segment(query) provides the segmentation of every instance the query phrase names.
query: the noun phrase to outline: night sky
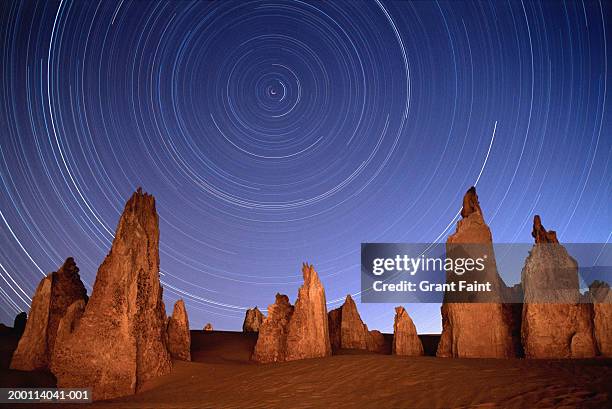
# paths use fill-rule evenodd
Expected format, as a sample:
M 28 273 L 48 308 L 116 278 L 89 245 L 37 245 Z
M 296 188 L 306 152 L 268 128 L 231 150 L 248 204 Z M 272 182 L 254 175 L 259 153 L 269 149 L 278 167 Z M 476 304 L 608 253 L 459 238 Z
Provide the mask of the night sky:
M 185 298 L 192 328 L 211 322 L 216 329 L 240 329 L 246 307 L 267 307 L 278 290 L 294 300 L 301 281 L 301 261 L 313 262 L 325 286 L 329 309 L 337 307 L 346 294 L 360 292 L 360 242 L 440 242 L 453 232 L 465 190 L 476 183 L 484 215 L 496 242 L 529 242 L 533 215 L 539 212 L 547 228 L 556 230 L 561 242 L 610 242 L 612 232 L 612 4 L 604 1 L 485 2 L 281 1 L 200 2 L 0 0 L 0 321 L 11 324 L 16 312 L 27 309 L 39 280 L 73 255 L 90 293 L 98 266 L 109 250 L 123 205 L 138 185 L 155 196 L 160 217 L 161 278 L 168 312 L 177 298 Z M 406 305 L 420 333 L 441 331 L 438 304 Z M 367 326 L 392 332 L 393 304 L 359 304 Z

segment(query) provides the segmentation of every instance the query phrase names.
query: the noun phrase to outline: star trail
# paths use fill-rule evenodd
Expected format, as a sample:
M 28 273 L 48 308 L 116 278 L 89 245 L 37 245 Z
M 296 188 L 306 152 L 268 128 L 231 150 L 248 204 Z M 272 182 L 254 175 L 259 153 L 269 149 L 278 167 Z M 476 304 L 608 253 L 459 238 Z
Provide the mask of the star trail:
M 301 282 L 301 261 L 313 262 L 325 286 L 329 308 L 337 307 L 347 293 L 359 294 L 360 242 L 440 242 L 454 230 L 464 191 L 476 183 L 484 214 L 497 242 L 530 242 L 532 216 L 537 212 L 563 242 L 610 242 L 612 231 L 612 132 L 610 68 L 612 6 L 606 1 L 545 2 L 269 1 L 178 2 L 136 1 L 0 1 L 0 320 L 10 325 L 17 312 L 27 310 L 41 276 L 57 269 L 66 257 L 73 256 L 90 293 L 98 266 L 109 250 L 118 218 L 129 195 L 139 186 L 156 197 L 160 221 L 161 278 L 167 307 L 183 297 L 194 329 L 210 321 L 216 329 L 239 329 L 247 307 L 269 305 L 278 290 L 293 299 Z M 439 304 L 407 306 L 420 333 L 440 332 Z M 392 331 L 393 305 L 359 305 L 368 327 Z

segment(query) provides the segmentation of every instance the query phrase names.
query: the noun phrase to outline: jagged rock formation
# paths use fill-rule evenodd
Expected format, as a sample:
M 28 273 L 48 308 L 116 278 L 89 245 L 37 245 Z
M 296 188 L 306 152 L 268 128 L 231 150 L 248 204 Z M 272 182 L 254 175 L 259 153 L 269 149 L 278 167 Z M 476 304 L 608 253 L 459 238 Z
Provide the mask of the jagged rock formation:
M 207 323 L 203 328 L 204 331 L 213 331 L 213 327 L 211 323 Z
M 328 321 L 330 340 L 332 351 L 336 351 L 340 349 L 355 349 L 368 350 L 374 352 L 382 352 L 385 348 L 384 336 L 378 331 L 369 331 L 367 325 L 365 325 L 361 319 L 355 303 L 349 293 L 342 306 L 329 312 L 328 315 Z
M 479 202 L 475 187 L 473 186 L 468 190 L 464 196 L 463 200 L 463 204 L 462 208 L 461 213 L 462 218 L 466 218 L 473 213 L 478 213 L 482 215 L 482 213 Z
M 601 355 L 608 357 L 612 357 L 612 291 L 608 283 L 595 280 L 589 287 L 589 292 L 593 306 L 594 333 L 598 350 Z
M 476 280 L 480 283 L 491 282 L 491 293 L 463 294 L 458 295 L 446 293 L 441 310 L 443 329 L 437 352 L 438 357 L 477 357 L 504 358 L 516 356 L 520 346 L 518 335 L 520 327 L 514 317 L 512 306 L 500 303 L 508 290 L 497 271 L 492 243 L 492 234 L 483 217 L 475 188 L 471 187 L 465 194 L 461 213 L 463 217 L 457 224 L 457 230 L 447 239 L 447 258 L 466 257 L 474 259 L 486 257 L 484 271 L 471 273 L 469 280 Z M 451 271 L 447 275 L 447 282 L 457 281 L 460 277 Z M 461 276 L 461 279 L 466 280 L 466 276 Z
M 411 356 L 422 356 L 424 353 L 423 345 L 417 334 L 416 328 L 412 320 L 402 305 L 395 308 L 396 313 L 394 321 L 394 335 L 393 340 L 392 353 L 396 355 Z
M 159 230 L 154 198 L 138 189 L 129 200 L 119 221 L 111 249 L 98 271 L 92 295 L 80 319 L 70 324 L 74 331 L 63 340 L 62 351 L 53 357 L 52 370 L 57 379 L 58 387 L 92 387 L 94 400 L 112 398 L 135 393 L 146 381 L 169 372 L 173 368 L 165 340 L 166 316 L 159 276 Z
M 17 314 L 14 320 L 13 330 L 18 334 L 21 336 L 25 330 L 25 329 L 27 322 L 27 313 L 23 312 L 19 312 L 21 313 Z
M 275 303 L 268 307 L 268 316 L 262 323 L 252 359 L 261 363 L 286 361 L 309 358 L 329 356 L 331 351 L 325 295 L 323 287 L 312 265 L 303 264 L 302 269 L 304 284 L 300 287 L 295 307 L 290 305 L 288 296 L 277 294 Z
M 556 241 L 543 241 L 542 235 L 546 232 L 541 225 L 540 219 L 536 216 L 534 220 L 534 230 L 532 234 L 536 242 L 526 260 L 521 279 L 524 295 L 521 332 L 524 351 L 527 358 L 583 358 L 595 356 L 596 348 L 593 336 L 592 305 L 581 302 L 581 295 L 579 291 L 578 266 L 575 260 L 569 255 L 564 247 Z
M 80 300 L 87 301 L 86 289 L 80 279 L 78 267 L 72 258 L 68 258 L 57 271 L 51 273 L 41 280 L 35 293 L 31 307 L 29 319 L 26 324 L 25 330 L 13 355 L 11 369 L 28 370 L 35 370 L 48 369 L 56 338 L 56 334 L 59 322 L 73 302 Z
M 289 302 L 288 296 L 276 293 L 275 304 L 271 304 L 268 308 L 268 315 L 263 321 L 260 327 L 257 341 L 252 358 L 254 360 L 262 363 L 281 362 L 286 360 L 287 337 L 288 325 L 294 311 L 294 307 Z
M 358 312 L 355 302 L 349 294 L 342 306 L 329 312 L 328 317 L 328 322 L 331 346 L 333 350 L 341 349 L 358 349 L 367 350 L 367 340 L 369 336 L 369 332 L 366 325 L 362 321 Z
M 246 313 L 245 318 L 243 325 L 243 332 L 259 332 L 259 329 L 263 321 L 264 317 L 263 315 L 257 307 L 252 309 L 248 309 Z
M 174 306 L 172 316 L 168 319 L 167 330 L 167 340 L 168 350 L 172 358 L 177 360 L 190 361 L 191 359 L 190 349 L 191 345 L 191 340 L 188 317 L 183 300 L 177 300 Z
M 535 215 L 533 225 L 532 236 L 535 240 L 535 244 L 542 243 L 559 243 L 555 231 L 547 231 L 541 223 L 541 219 L 539 215 Z
M 327 356 L 331 356 L 331 346 L 329 337 L 327 309 L 324 289 L 313 266 L 304 263 L 302 269 L 304 284 L 300 287 L 293 314 L 288 324 L 287 337 L 287 350 L 286 361 Z

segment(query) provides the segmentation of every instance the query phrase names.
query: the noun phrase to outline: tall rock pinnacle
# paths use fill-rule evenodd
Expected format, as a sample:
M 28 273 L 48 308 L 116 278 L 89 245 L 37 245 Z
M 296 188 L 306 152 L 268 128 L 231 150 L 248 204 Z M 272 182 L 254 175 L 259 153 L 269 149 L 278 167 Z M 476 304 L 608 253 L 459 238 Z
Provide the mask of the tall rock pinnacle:
M 508 291 L 497 271 L 492 243 L 492 234 L 483 217 L 475 187 L 471 187 L 466 193 L 463 200 L 462 218 L 457 224 L 457 229 L 447 240 L 447 257 L 453 257 L 454 254 L 475 259 L 484 256 L 486 259 L 484 271 L 473 278 L 481 282 L 491 282 L 491 294 L 471 296 L 471 299 L 460 300 L 452 295 L 446 294 L 442 309 L 443 330 L 437 352 L 438 357 L 480 357 L 503 358 L 516 356 L 520 345 L 518 335 L 518 323 L 515 321 L 511 306 L 502 304 L 503 294 Z M 447 281 L 453 281 L 459 277 L 450 271 L 447 275 Z
M 308 358 L 331 356 L 331 351 L 326 304 L 325 291 L 313 266 L 304 262 L 302 269 L 304 284 L 300 287 L 294 311 L 288 326 L 287 341 L 287 361 Z
M 578 265 L 552 233 L 544 229 L 539 216 L 535 216 L 533 236 L 536 242 L 526 260 L 521 276 L 524 298 L 521 333 L 526 358 L 583 358 L 595 356 L 596 350 L 592 317 L 594 305 L 581 302 L 581 295 L 579 290 Z
M 159 276 L 159 230 L 154 198 L 139 188 L 128 201 L 119 221 L 111 249 L 98 271 L 92 295 L 80 319 L 71 326 L 75 329 L 62 341 L 62 348 L 53 357 L 52 370 L 58 381 L 58 387 L 93 387 L 93 399 L 105 399 L 132 394 L 146 381 L 169 372 L 172 364 L 165 342 L 166 316 Z

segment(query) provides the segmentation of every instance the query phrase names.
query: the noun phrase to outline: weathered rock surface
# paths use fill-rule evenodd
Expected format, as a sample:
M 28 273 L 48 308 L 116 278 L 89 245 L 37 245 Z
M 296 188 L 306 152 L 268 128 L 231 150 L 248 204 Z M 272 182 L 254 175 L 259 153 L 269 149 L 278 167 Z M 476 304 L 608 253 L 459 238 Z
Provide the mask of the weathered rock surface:
M 482 215 L 482 213 L 479 202 L 475 187 L 473 186 L 468 190 L 464 196 L 461 214 L 462 218 L 466 218 L 473 213 L 478 213 Z
M 539 241 L 538 236 L 542 234 L 538 216 L 534 220 L 534 236 L 536 242 L 526 260 L 521 277 L 524 298 L 521 333 L 525 357 L 530 358 L 583 358 L 595 356 L 596 350 L 592 317 L 593 305 L 582 302 L 579 290 L 578 265 L 562 245 L 555 241 Z
M 370 335 L 366 325 L 362 321 L 358 312 L 355 302 L 349 294 L 342 306 L 328 313 L 328 325 L 332 350 L 343 349 L 358 349 L 367 350 L 367 342 Z
M 27 313 L 23 312 L 21 312 L 15 316 L 13 328 L 16 333 L 20 335 L 22 335 L 25 330 L 25 329 L 27 322 Z
M 74 331 L 63 341 L 62 352 L 53 358 L 53 372 L 57 379 L 58 387 L 92 387 L 94 400 L 112 398 L 135 393 L 146 381 L 169 372 L 172 366 L 165 340 L 166 316 L 159 276 L 159 230 L 154 198 L 138 189 L 129 200 L 119 221 L 111 249 L 98 271 L 92 295 L 80 319 L 72 325 Z
M 369 331 L 369 336 L 367 340 L 367 350 L 372 352 L 381 353 L 381 354 L 387 352 L 387 348 L 384 336 L 380 331 L 376 330 Z
M 302 270 L 304 281 L 298 292 L 298 296 L 295 306 L 291 306 L 286 295 L 277 294 L 275 303 L 268 307 L 268 315 L 262 322 L 252 359 L 261 363 L 286 361 L 327 356 L 331 355 L 331 345 L 330 341 L 324 289 L 312 265 L 303 264 Z
M 207 323 L 203 328 L 204 331 L 213 331 L 213 327 L 211 323 Z
M 483 217 L 475 188 L 473 187 L 467 191 L 463 201 L 462 219 L 458 222 L 456 232 L 447 239 L 447 257 L 468 257 L 474 259 L 486 256 L 484 271 L 470 277 L 470 280 L 476 280 L 480 283 L 491 282 L 492 292 L 485 294 L 470 294 L 468 298 L 462 299 L 447 293 L 441 310 L 443 329 L 437 352 L 438 357 L 473 357 L 504 358 L 516 356 L 520 347 L 519 328 L 512 312 L 512 307 L 501 303 L 507 288 L 497 271 L 492 243 L 492 234 Z M 450 271 L 447 275 L 447 282 L 456 281 L 460 277 Z
M 362 321 L 354 301 L 350 295 L 347 295 L 346 299 L 342 307 L 341 322 L 341 347 L 347 349 L 367 349 L 367 340 L 369 336 L 369 332 L 366 325 Z
M 342 348 L 341 343 L 341 336 L 342 314 L 342 307 L 340 307 L 329 311 L 328 316 L 328 327 L 330 339 L 330 343 L 332 348 L 332 351 L 336 351 Z
M 589 288 L 589 292 L 592 298 L 594 312 L 593 316 L 594 324 L 594 331 L 597 347 L 600 354 L 607 357 L 612 357 L 612 291 L 607 283 L 600 281 L 594 281 Z
M 84 300 L 77 300 L 68 308 L 65 314 L 60 321 L 58 326 L 55 346 L 52 352 L 50 367 L 51 371 L 61 370 L 62 363 L 72 358 L 69 355 L 71 352 L 68 341 L 69 341 L 85 310 L 86 304 Z
M 544 227 L 541 222 L 541 218 L 539 215 L 535 215 L 533 225 L 532 236 L 534 239 L 536 244 L 541 243 L 559 243 L 555 231 L 547 231 Z
M 362 321 L 354 301 L 349 294 L 342 306 L 329 312 L 328 315 L 328 324 L 332 351 L 336 351 L 340 349 L 356 349 L 367 350 L 382 353 L 385 349 L 385 344 L 383 335 L 378 331 L 369 331 L 367 326 Z
M 331 352 L 325 294 L 324 289 L 313 266 L 305 263 L 302 268 L 304 283 L 300 288 L 294 310 L 288 325 L 287 338 L 287 353 L 286 357 L 288 361 L 309 358 L 330 356 Z
M 49 353 L 47 347 L 47 333 L 49 318 L 49 310 L 51 294 L 51 277 L 47 276 L 41 280 L 33 297 L 29 314 L 29 318 L 24 332 L 12 357 L 10 369 L 24 370 L 28 371 L 46 369 L 49 363 Z
M 259 329 L 263 321 L 264 317 L 263 315 L 257 307 L 247 310 L 243 324 L 243 332 L 259 332 Z
M 394 333 L 392 349 L 392 353 L 396 355 L 409 356 L 422 356 L 424 353 L 423 345 L 417 334 L 416 328 L 412 320 L 402 305 L 395 308 L 396 313 L 394 321 Z
M 254 351 L 252 359 L 260 363 L 280 362 L 285 361 L 287 349 L 287 334 L 289 321 L 293 314 L 294 308 L 289 302 L 288 296 L 276 293 L 275 304 L 271 304 L 268 308 L 268 315 L 263 321 L 260 327 L 257 342 Z
M 174 306 L 172 316 L 169 318 L 167 328 L 168 350 L 172 358 L 177 360 L 190 361 L 191 357 L 190 351 L 191 345 L 191 340 L 188 317 L 183 300 L 177 300 Z
M 30 318 L 27 322 L 25 330 L 12 359 L 11 368 L 25 370 L 48 369 L 56 338 L 56 334 L 59 322 L 70 305 L 77 300 L 87 301 L 86 289 L 80 279 L 78 267 L 72 258 L 68 258 L 58 270 L 49 274 L 40 282 L 33 299 L 30 314 Z

